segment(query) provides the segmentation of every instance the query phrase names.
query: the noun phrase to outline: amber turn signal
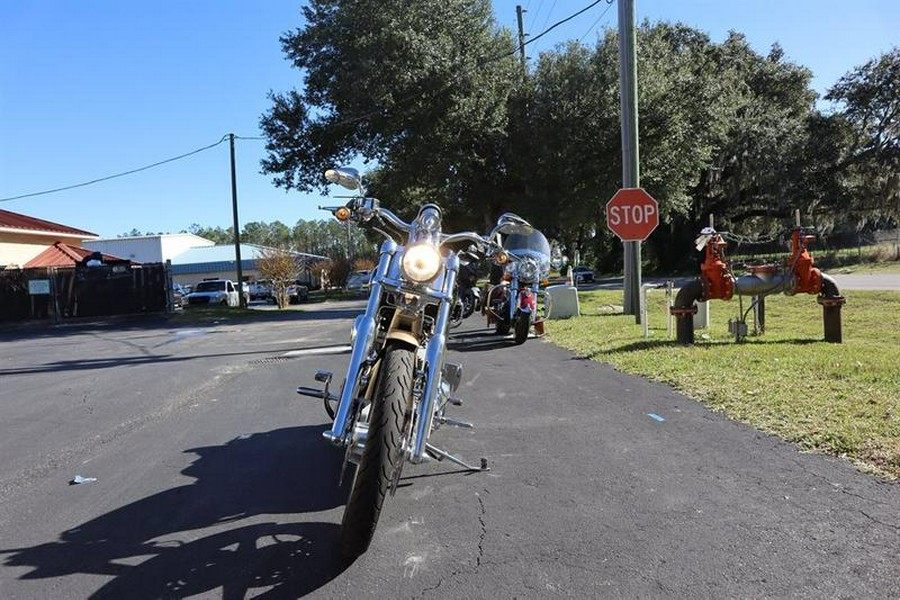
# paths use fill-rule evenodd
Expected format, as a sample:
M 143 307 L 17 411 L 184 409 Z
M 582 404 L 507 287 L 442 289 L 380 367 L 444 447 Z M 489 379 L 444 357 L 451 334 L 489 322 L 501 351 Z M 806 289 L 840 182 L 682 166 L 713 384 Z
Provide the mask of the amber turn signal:
M 494 261 L 499 265 L 504 265 L 509 261 L 509 257 L 507 253 L 502 251 L 497 253 L 494 257 Z
M 334 214 L 336 218 L 340 221 L 346 221 L 350 218 L 350 214 L 351 214 L 349 209 L 345 207 L 341 207 L 336 210 Z

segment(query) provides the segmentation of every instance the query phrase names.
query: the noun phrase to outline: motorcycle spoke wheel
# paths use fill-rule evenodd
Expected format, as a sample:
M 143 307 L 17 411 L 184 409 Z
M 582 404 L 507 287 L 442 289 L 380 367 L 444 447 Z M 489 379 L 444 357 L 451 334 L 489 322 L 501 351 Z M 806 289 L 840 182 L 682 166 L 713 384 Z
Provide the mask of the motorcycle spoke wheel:
M 415 360 L 415 352 L 403 344 L 392 344 L 387 347 L 383 356 L 373 397 L 366 441 L 343 516 L 341 532 L 341 549 L 344 555 L 352 558 L 364 553 L 372 540 L 384 500 L 397 466 L 394 462 L 404 460 L 403 454 L 397 454 L 397 448 L 401 445 L 405 410 L 412 395 Z

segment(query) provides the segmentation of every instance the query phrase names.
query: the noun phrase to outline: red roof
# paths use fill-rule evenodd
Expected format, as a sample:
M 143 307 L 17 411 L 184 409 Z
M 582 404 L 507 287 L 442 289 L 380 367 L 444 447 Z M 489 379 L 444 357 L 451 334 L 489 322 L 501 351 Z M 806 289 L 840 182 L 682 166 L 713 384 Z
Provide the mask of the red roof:
M 73 267 L 76 263 L 81 261 L 86 257 L 94 253 L 95 251 L 76 246 L 69 245 L 61 242 L 57 242 L 26 263 L 23 268 L 48 267 Z M 127 259 L 123 259 L 112 255 L 102 254 L 103 261 L 128 262 Z
M 26 230 L 31 230 L 37 232 L 46 232 L 96 238 L 98 235 L 93 233 L 52 222 L 0 209 L 0 228 L 6 228 Z

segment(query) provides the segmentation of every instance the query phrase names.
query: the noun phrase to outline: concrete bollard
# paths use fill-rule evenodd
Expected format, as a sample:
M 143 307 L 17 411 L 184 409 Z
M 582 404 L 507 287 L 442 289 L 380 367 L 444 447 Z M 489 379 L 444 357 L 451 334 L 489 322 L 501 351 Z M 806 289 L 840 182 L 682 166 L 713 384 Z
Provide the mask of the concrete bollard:
M 549 299 L 549 310 L 545 317 L 548 319 L 562 319 L 580 315 L 580 308 L 577 290 L 575 287 L 566 285 L 553 285 L 545 288 L 545 293 Z

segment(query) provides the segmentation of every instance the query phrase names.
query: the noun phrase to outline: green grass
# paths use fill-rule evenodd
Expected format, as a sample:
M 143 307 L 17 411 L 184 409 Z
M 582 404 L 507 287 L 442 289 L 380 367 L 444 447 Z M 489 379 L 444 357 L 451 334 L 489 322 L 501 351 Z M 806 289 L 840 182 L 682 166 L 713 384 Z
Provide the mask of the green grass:
M 550 341 L 596 360 L 608 363 L 622 371 L 664 382 L 728 416 L 812 450 L 846 457 L 864 469 L 890 478 L 900 478 L 900 292 L 851 292 L 842 310 L 843 344 L 823 343 L 822 310 L 813 296 L 773 296 L 766 299 L 766 332 L 737 344 L 727 331 L 727 319 L 737 316 L 738 300 L 711 302 L 711 329 L 696 331 L 696 344 L 685 347 L 667 339 L 665 299 L 663 291 L 650 292 L 649 324 L 651 336 L 645 339 L 633 316 L 621 315 L 622 292 L 580 292 L 582 317 L 547 323 Z

